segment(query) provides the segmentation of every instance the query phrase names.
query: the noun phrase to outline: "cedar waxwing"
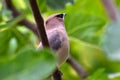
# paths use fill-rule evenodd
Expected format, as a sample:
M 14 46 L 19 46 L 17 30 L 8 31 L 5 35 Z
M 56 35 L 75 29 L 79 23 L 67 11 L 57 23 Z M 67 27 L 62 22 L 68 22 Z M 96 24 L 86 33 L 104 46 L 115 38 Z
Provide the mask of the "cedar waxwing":
M 64 22 L 64 18 L 66 14 L 62 13 L 64 14 L 54 14 L 48 17 L 44 24 L 45 26 L 46 31 L 49 43 L 51 48 L 55 53 L 58 60 L 57 66 L 59 66 L 64 63 L 69 56 L 69 43 L 67 34 L 65 29 Z M 38 48 L 42 48 L 42 44 L 41 41 L 38 47 Z

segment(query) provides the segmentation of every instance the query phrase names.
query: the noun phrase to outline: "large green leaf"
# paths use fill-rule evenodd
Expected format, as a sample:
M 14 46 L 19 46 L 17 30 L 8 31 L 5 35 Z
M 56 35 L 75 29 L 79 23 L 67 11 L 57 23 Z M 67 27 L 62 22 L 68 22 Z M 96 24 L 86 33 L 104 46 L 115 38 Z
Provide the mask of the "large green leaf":
M 103 53 L 100 48 L 97 47 L 84 42 L 79 40 L 75 38 L 69 38 L 70 42 L 70 47 L 71 51 L 70 49 L 71 55 L 75 57 L 76 60 L 77 58 L 77 61 L 81 64 L 89 71 L 90 71 L 90 72 L 95 70 L 99 67 L 105 67 L 105 66 L 107 62 L 105 57 Z
M 75 38 L 71 38 L 69 39 L 70 41 L 70 52 L 73 57 L 86 69 L 89 73 L 94 72 L 98 69 L 100 68 L 104 68 L 107 72 L 111 73 L 112 72 L 116 72 L 120 71 L 120 61 L 118 62 L 112 61 L 108 58 L 107 57 L 105 54 L 99 47 L 91 45 L 91 44 L 81 41 Z
M 56 65 L 56 60 L 55 58 L 49 50 L 43 50 L 39 51 L 31 48 L 25 48 L 20 51 L 19 52 L 17 55 L 15 55 L 3 60 L 0 60 L 0 80 L 42 80 L 49 76 L 54 69 L 55 69 Z
M 80 12 L 76 12 L 76 14 L 75 12 L 73 16 L 73 14 L 68 14 L 65 19 L 66 28 L 69 36 L 71 36 L 87 42 L 98 45 L 100 41 L 102 31 L 103 25 L 104 27 L 105 22 L 104 20 L 96 16 L 94 16 L 82 14 Z
M 77 0 L 75 4 L 74 5 L 74 6 L 71 5 L 67 7 L 64 11 L 68 14 L 65 18 L 66 30 L 67 28 L 68 35 L 79 39 L 90 43 L 93 44 L 99 45 L 100 39 L 101 39 L 102 29 L 104 26 L 106 22 L 106 18 L 100 17 L 101 14 L 103 16 L 104 15 L 103 12 L 100 1 L 96 0 L 98 1 L 94 0 L 93 2 L 93 0 L 87 1 L 88 0 L 80 1 L 82 0 Z M 90 2 L 92 2 L 96 5 L 91 5 Z

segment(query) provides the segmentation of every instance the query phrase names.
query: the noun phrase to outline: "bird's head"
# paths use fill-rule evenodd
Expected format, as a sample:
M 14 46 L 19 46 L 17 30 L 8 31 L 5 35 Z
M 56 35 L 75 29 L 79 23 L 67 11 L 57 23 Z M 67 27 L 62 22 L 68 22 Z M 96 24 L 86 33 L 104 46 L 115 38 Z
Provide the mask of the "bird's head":
M 51 28 L 59 26 L 58 27 L 61 25 L 64 25 L 64 17 L 67 15 L 64 13 L 60 14 L 54 14 L 50 16 L 46 19 L 45 24 L 46 28 Z

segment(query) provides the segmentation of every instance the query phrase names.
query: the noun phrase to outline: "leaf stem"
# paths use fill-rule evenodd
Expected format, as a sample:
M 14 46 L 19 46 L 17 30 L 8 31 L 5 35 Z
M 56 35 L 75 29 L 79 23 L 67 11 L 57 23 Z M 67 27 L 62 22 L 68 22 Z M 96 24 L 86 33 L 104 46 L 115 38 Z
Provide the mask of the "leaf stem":
M 88 77 L 88 74 L 82 66 L 78 63 L 77 62 L 73 57 L 69 57 L 67 61 L 67 63 L 71 65 L 75 70 L 82 79 L 86 79 L 84 78 Z
M 119 17 L 118 18 L 118 14 L 115 4 L 111 1 L 113 0 L 101 0 L 102 3 L 108 15 L 112 21 L 118 21 Z

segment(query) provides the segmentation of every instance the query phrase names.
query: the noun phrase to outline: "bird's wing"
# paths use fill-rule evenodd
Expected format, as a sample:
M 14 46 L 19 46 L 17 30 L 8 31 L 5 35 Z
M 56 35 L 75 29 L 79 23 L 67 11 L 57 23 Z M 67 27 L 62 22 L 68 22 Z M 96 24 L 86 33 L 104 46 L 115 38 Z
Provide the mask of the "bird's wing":
M 47 33 L 47 35 L 49 42 L 50 46 L 52 49 L 52 50 L 56 51 L 60 48 L 61 48 L 62 43 L 63 39 L 59 32 L 55 30 L 56 31 L 54 31 Z M 38 47 L 39 49 L 43 48 L 41 41 Z
M 58 31 L 54 31 L 50 33 L 47 34 L 49 34 L 48 38 L 50 46 L 54 51 L 56 51 L 60 48 L 61 48 L 62 43 L 63 39 L 59 32 Z

